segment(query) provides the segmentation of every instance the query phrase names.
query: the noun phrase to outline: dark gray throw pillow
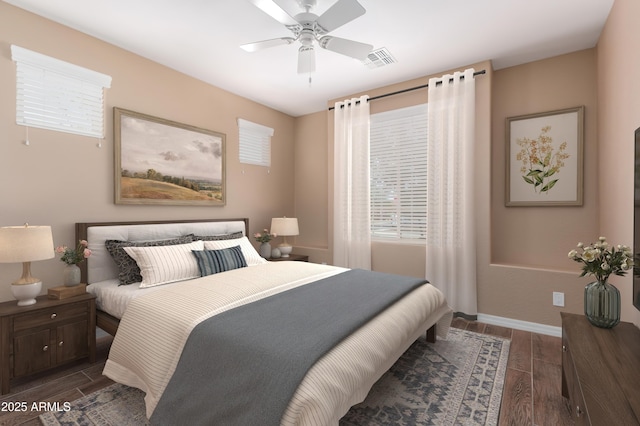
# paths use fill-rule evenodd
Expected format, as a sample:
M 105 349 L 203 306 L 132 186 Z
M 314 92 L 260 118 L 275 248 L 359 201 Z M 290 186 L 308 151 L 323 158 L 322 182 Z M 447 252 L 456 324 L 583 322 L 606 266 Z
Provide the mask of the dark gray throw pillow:
M 228 234 L 215 235 L 205 236 L 200 236 L 194 235 L 193 238 L 194 241 L 200 240 L 205 241 L 215 241 L 242 238 L 244 235 L 242 231 L 232 233 Z
M 118 272 L 119 285 L 126 285 L 141 282 L 142 278 L 140 274 L 140 270 L 135 260 L 127 254 L 123 247 L 141 247 L 164 246 L 191 243 L 195 237 L 191 234 L 172 239 L 151 241 L 132 241 L 106 240 L 105 245 L 109 253 L 117 265 L 119 273 Z

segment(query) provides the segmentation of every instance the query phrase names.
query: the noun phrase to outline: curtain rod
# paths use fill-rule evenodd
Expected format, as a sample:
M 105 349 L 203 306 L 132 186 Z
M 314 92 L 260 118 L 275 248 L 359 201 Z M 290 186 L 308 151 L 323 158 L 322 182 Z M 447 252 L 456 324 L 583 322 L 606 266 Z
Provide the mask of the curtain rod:
M 423 84 L 425 85 L 418 86 L 397 91 L 369 98 L 368 101 L 384 98 L 390 96 L 401 94 L 419 89 L 428 88 L 428 84 Z M 486 73 L 486 70 L 481 70 L 473 73 L 473 76 L 482 75 Z M 328 110 L 333 110 L 336 108 L 330 106 Z M 460 80 L 464 79 L 464 75 L 460 75 Z M 442 80 L 435 83 L 437 85 L 442 83 Z M 449 82 L 453 82 L 453 78 L 449 78 Z M 356 101 L 356 105 L 360 103 L 360 101 Z

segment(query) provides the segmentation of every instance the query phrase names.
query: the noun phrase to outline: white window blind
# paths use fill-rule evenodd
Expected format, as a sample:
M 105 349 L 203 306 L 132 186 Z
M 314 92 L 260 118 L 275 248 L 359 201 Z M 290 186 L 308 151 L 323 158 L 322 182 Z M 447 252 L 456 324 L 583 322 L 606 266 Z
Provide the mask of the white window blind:
M 424 239 L 426 232 L 426 218 L 427 200 L 426 196 L 427 112 L 427 104 L 420 105 L 371 115 L 370 126 L 371 232 L 373 238 L 394 239 Z
M 271 138 L 274 133 L 274 129 L 266 126 L 238 118 L 239 136 L 239 154 L 241 163 L 258 165 L 270 167 L 271 163 Z
M 17 63 L 17 91 L 16 118 L 17 124 L 101 138 L 104 137 L 104 89 L 111 86 L 111 77 L 97 72 L 16 46 L 11 45 L 12 59 Z

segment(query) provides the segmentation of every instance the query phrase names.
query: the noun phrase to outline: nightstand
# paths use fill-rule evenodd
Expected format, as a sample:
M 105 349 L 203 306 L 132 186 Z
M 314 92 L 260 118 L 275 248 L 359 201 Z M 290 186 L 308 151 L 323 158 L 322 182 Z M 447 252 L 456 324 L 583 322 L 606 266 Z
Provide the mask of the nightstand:
M 306 255 L 300 255 L 291 253 L 289 256 L 290 257 L 271 258 L 267 260 L 272 261 L 299 261 L 308 262 L 310 256 Z
M 47 370 L 72 361 L 88 358 L 91 363 L 95 362 L 96 354 L 96 319 L 95 296 L 87 293 L 81 295 L 59 300 L 51 299 L 46 296 L 39 296 L 35 305 L 19 307 L 16 301 L 0 303 L 0 372 L 1 394 L 9 393 L 11 379 Z

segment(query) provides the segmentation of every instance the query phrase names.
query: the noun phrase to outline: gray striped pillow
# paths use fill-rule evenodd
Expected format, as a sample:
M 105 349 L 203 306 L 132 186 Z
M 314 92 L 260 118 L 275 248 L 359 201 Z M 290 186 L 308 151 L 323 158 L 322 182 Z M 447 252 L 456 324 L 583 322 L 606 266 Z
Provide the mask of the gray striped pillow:
M 205 276 L 240 268 L 247 267 L 247 263 L 239 245 L 229 248 L 217 250 L 207 250 L 193 251 L 198 263 L 198 266 L 201 276 Z

